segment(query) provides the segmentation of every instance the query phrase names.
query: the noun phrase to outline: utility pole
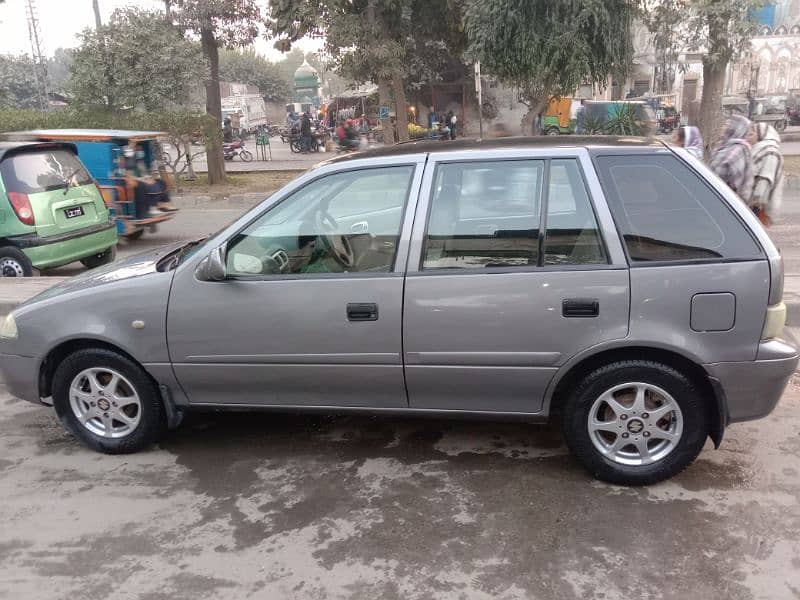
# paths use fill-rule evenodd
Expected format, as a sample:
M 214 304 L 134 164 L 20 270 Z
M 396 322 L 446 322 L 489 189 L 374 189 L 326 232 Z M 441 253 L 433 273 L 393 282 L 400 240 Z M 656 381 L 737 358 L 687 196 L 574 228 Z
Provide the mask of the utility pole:
M 99 0 L 93 0 L 93 7 L 96 25 L 96 29 L 100 29 L 102 23 L 99 4 Z
M 47 70 L 47 63 L 44 53 L 41 33 L 35 0 L 26 0 L 26 12 L 28 28 L 34 66 L 34 70 L 37 86 L 37 92 L 41 109 L 46 110 L 49 104 L 49 90 Z

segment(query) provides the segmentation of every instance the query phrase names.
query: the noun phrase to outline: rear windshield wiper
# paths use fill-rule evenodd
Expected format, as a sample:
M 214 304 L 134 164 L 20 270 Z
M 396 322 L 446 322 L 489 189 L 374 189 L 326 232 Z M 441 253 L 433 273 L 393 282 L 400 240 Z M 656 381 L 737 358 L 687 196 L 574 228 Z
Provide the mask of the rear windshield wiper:
M 71 186 L 73 185 L 72 182 L 74 178 L 80 171 L 80 169 L 76 169 L 68 176 L 64 180 L 65 185 L 64 190 L 64 195 L 66 196 Z

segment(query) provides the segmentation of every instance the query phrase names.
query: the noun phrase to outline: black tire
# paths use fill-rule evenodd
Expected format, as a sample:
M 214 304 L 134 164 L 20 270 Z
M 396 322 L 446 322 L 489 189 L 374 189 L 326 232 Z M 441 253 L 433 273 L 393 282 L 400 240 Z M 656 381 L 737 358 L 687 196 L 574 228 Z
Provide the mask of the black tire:
M 302 146 L 300 141 L 298 140 L 294 140 L 290 141 L 290 148 L 291 152 L 296 153 L 300 153 L 302 150 Z
M 247 162 L 251 162 L 253 159 L 253 155 L 250 151 L 246 150 L 242 150 L 239 155 L 242 161 Z
M 546 135 L 551 136 L 557 136 L 561 134 L 560 130 L 558 128 L 554 127 L 550 127 L 545 131 Z
M 573 454 L 593 476 L 611 483 L 625 485 L 649 485 L 668 479 L 682 471 L 694 461 L 704 445 L 708 432 L 708 409 L 703 397 L 691 380 L 673 368 L 657 362 L 637 360 L 615 362 L 596 369 L 583 379 L 565 400 L 563 408 L 562 425 L 566 443 Z M 678 405 L 683 417 L 683 430 L 675 447 L 658 461 L 646 465 L 627 465 L 618 463 L 603 455 L 593 444 L 588 427 L 588 418 L 594 402 L 605 392 L 616 386 L 632 382 L 640 382 L 658 387 L 670 394 Z
M 24 253 L 16 247 L 10 246 L 0 248 L 0 277 L 31 277 L 34 273 L 34 269 L 32 263 Z
M 68 432 L 91 449 L 108 454 L 119 454 L 132 453 L 143 449 L 153 444 L 165 428 L 165 414 L 156 384 L 141 367 L 126 357 L 107 349 L 84 349 L 67 356 L 56 369 L 53 380 L 53 404 L 57 415 Z M 115 370 L 126 378 L 133 386 L 139 397 L 141 407 L 139 421 L 135 428 L 124 437 L 114 438 L 103 437 L 89 430 L 80 423 L 70 404 L 70 387 L 75 377 L 84 370 L 92 368 L 107 368 Z
M 130 233 L 129 233 L 124 236 L 128 242 L 136 241 L 141 238 L 144 234 L 144 228 L 139 228 Z
M 103 265 L 108 264 L 114 261 L 116 257 L 116 246 L 112 246 L 102 253 L 81 259 L 81 263 L 88 269 L 93 269 Z

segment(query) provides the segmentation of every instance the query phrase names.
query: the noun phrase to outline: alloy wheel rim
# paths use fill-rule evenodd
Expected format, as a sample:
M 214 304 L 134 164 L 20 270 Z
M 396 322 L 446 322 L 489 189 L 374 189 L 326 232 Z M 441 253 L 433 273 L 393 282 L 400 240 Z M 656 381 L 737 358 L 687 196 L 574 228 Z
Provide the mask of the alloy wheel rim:
M 683 415 L 677 402 L 668 392 L 654 385 L 641 382 L 631 382 L 612 387 L 597 398 L 590 409 L 587 424 L 591 441 L 597 451 L 602 455 L 615 463 L 630 466 L 640 466 L 652 464 L 664 459 L 678 446 L 683 430 Z
M 122 374 L 112 368 L 98 367 L 83 370 L 74 377 L 69 389 L 70 406 L 79 423 L 88 431 L 103 438 L 116 439 L 127 436 L 135 430 L 141 420 L 142 406 L 138 393 L 132 383 Z
M 24 277 L 24 270 L 21 264 L 17 260 L 9 258 L 5 258 L 0 261 L 0 271 L 3 277 Z

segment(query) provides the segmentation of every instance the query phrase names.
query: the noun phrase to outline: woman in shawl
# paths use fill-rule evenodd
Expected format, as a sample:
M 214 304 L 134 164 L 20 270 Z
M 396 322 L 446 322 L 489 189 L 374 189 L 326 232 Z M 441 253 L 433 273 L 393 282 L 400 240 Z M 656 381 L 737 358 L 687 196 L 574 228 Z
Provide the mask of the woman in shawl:
M 703 140 L 698 128 L 694 126 L 682 126 L 674 131 L 672 142 L 679 145 L 696 158 L 703 161 Z
M 779 148 L 781 138 L 773 126 L 763 122 L 757 124 L 751 129 L 747 139 L 752 146 L 752 151 L 754 182 L 749 204 L 752 209 L 764 225 L 770 225 L 780 205 L 782 197 L 783 171 L 783 157 Z
M 745 203 L 749 204 L 753 186 L 753 172 L 750 145 L 745 139 L 751 126 L 751 122 L 743 116 L 735 115 L 730 117 L 723 128 L 721 137 L 715 148 L 708 165 Z

